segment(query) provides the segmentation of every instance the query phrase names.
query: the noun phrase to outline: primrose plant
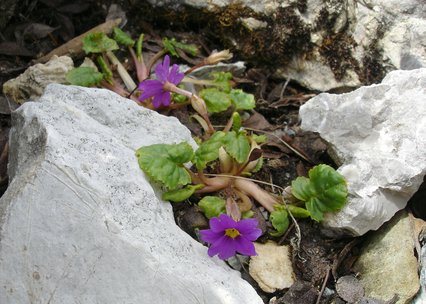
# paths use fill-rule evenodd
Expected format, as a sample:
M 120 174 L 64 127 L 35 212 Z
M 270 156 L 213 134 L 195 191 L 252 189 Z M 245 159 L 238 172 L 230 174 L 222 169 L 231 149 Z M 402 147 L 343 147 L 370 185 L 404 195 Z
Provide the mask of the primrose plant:
M 115 28 L 113 40 L 103 33 L 91 33 L 83 39 L 83 49 L 97 64 L 87 59 L 85 64 L 68 73 L 67 80 L 74 85 L 105 87 L 146 107 L 153 109 L 173 109 L 190 104 L 196 112 L 192 117 L 201 125 L 205 132 L 204 136 L 198 140 L 198 147 L 195 151 L 189 143 L 167 144 L 156 144 L 139 148 L 136 153 L 140 168 L 155 182 L 160 184 L 164 190 L 162 198 L 175 203 L 183 202 L 193 196 L 200 198 L 198 205 L 209 220 L 209 229 L 199 231 L 201 240 L 209 244 L 208 254 L 226 260 L 237 253 L 249 256 L 256 255 L 254 243 L 263 232 L 258 227 L 258 220 L 253 217 L 255 204 L 260 204 L 268 213 L 271 227 L 269 234 L 273 237 L 278 237 L 284 234 L 290 225 L 290 218 L 304 218 L 309 217 L 316 221 L 322 221 L 324 213 L 339 210 L 346 203 L 347 189 L 345 179 L 328 165 L 318 165 L 309 171 L 309 177 L 299 177 L 292 182 L 291 189 L 292 200 L 286 200 L 283 195 L 271 193 L 261 188 L 255 180 L 250 179 L 251 175 L 261 169 L 263 162 L 261 146 L 267 140 L 264 135 L 257 135 L 243 128 L 240 113 L 255 108 L 255 97 L 239 89 L 233 88 L 232 81 L 233 75 L 228 72 L 211 73 L 210 79 L 197 79 L 190 76 L 193 71 L 206 65 L 216 64 L 233 56 L 227 51 L 215 52 L 184 72 L 175 64 L 171 64 L 171 57 L 185 56 L 184 54 L 196 55 L 197 47 L 166 38 L 162 40 L 163 48 L 146 63 L 142 53 L 143 34 L 135 41 L 120 29 Z M 114 54 L 121 46 L 126 48 L 132 59 L 138 85 L 134 81 L 127 70 Z M 215 130 L 210 121 L 210 114 L 218 113 L 228 111 L 232 113 L 225 127 L 221 130 Z M 154 77 L 150 79 L 151 69 L 154 67 Z

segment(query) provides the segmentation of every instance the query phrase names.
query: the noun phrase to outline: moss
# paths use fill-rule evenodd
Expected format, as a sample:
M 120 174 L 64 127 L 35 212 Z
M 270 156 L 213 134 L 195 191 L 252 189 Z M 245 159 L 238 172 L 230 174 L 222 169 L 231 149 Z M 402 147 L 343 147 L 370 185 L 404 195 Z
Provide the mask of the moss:
M 355 41 L 345 32 L 340 32 L 336 34 L 330 34 L 324 37 L 323 41 L 319 49 L 319 51 L 330 67 L 335 77 L 338 81 L 342 80 L 346 75 L 347 70 L 351 69 L 357 71 L 359 70 L 358 62 L 354 59 L 352 55 L 352 51 L 355 45 Z

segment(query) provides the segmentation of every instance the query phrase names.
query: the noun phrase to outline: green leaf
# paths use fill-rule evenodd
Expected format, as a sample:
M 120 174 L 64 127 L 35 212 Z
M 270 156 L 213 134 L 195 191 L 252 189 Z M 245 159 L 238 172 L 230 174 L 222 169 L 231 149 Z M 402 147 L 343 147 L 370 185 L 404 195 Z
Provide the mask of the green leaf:
M 247 210 L 249 211 L 242 212 L 241 218 L 245 219 L 248 218 L 253 218 L 254 214 L 255 213 L 251 210 Z
M 267 140 L 267 139 L 266 135 L 260 135 L 252 134 L 251 137 L 257 144 L 265 143 Z
M 98 56 L 97 59 L 97 61 L 102 72 L 103 76 L 103 78 L 107 81 L 112 84 L 113 80 L 113 74 L 112 72 L 105 61 L 102 56 Z
M 74 69 L 73 69 L 66 74 L 66 79 L 70 84 L 88 87 L 96 85 L 103 79 L 103 74 L 97 71 L 96 70 L 95 68 L 91 67 L 79 67 Z
M 229 95 L 231 99 L 232 102 L 237 110 L 250 110 L 255 108 L 255 102 L 254 95 L 243 92 L 241 89 L 232 89 Z
M 278 237 L 283 235 L 287 230 L 289 226 L 290 222 L 289 223 L 288 213 L 285 208 L 285 206 L 277 205 L 276 205 L 274 210 L 270 215 L 270 219 L 272 226 L 277 230 L 274 232 L 269 233 L 274 237 Z
M 196 185 L 187 185 L 185 188 L 173 190 L 163 193 L 162 198 L 164 200 L 166 200 L 174 202 L 180 202 L 184 201 L 193 195 L 194 192 L 204 187 L 204 185 L 200 184 Z
M 216 85 L 222 88 L 222 89 L 225 93 L 229 93 L 230 92 L 232 87 L 231 83 L 232 77 L 233 79 L 232 73 L 228 72 L 212 72 L 211 75 L 212 76 L 214 80 L 213 80 Z
M 227 134 L 221 131 L 217 131 L 210 138 L 201 144 L 199 146 L 197 150 L 194 155 L 193 162 L 196 166 L 198 170 L 203 170 L 207 165 L 207 163 L 216 160 L 219 156 L 219 148 L 223 145 L 223 141 L 226 135 Z
M 192 159 L 193 155 L 192 147 L 187 143 L 181 143 L 179 144 L 156 144 L 149 146 L 142 147 L 137 150 L 136 154 L 140 168 L 151 178 L 155 181 L 163 183 L 168 189 L 173 190 L 181 186 L 183 186 L 191 182 L 191 177 L 187 170 L 182 165 Z
M 296 218 L 308 218 L 310 215 L 309 211 L 304 208 L 299 207 L 289 204 L 287 206 L 287 210 Z
M 133 46 L 135 43 L 135 41 L 126 33 L 119 28 L 117 27 L 116 26 L 113 30 L 114 34 L 114 40 L 118 42 L 118 43 L 127 47 L 133 47 Z
M 226 134 L 224 141 L 224 147 L 227 153 L 232 157 L 239 163 L 241 164 L 247 161 L 250 151 L 250 145 L 249 141 L 247 137 L 244 133 L 238 133 L 234 131 L 231 131 Z
M 292 182 L 292 194 L 297 198 L 306 202 L 306 208 L 311 215 L 311 218 L 317 221 L 323 220 L 323 214 L 326 212 L 330 212 L 339 210 L 345 205 L 348 193 L 346 182 L 343 176 L 336 171 L 330 166 L 322 164 L 314 167 L 309 172 L 309 179 L 305 177 L 299 177 Z
M 241 127 L 241 117 L 238 112 L 234 112 L 232 116 L 233 121 L 232 130 L 236 132 L 240 132 L 239 131 Z
M 178 52 L 177 54 L 176 48 L 180 49 L 187 53 L 192 54 L 190 55 L 194 56 L 197 54 L 198 50 L 196 46 L 192 44 L 188 44 L 176 41 L 174 38 L 170 39 L 166 38 L 163 38 L 162 42 L 165 49 L 172 55 L 176 57 L 179 57 Z
M 256 164 L 256 167 L 252 170 L 250 171 L 253 173 L 255 173 L 259 171 L 262 167 L 264 163 L 264 158 L 262 157 L 260 158 L 259 158 Z
M 221 91 L 216 88 L 207 88 L 200 91 L 200 96 L 205 102 L 209 113 L 215 113 L 222 112 L 228 109 L 231 104 L 231 99 L 229 95 L 228 94 Z
M 184 103 L 188 101 L 188 97 L 175 93 L 172 93 L 171 95 L 173 102 L 178 103 Z
M 212 196 L 205 196 L 204 198 L 199 201 L 198 205 L 202 210 L 206 217 L 209 219 L 213 217 L 219 217 L 219 215 L 226 212 L 225 202 L 226 201 L 218 197 Z
M 143 45 L 144 34 L 141 34 L 138 39 L 136 43 L 136 54 L 137 58 L 141 58 L 142 56 L 142 43 Z
M 86 35 L 83 39 L 83 47 L 82 47 L 86 54 L 93 53 L 100 53 L 119 49 L 119 48 L 115 40 L 108 38 L 105 33 L 99 32 L 95 32 L 97 33 L 93 33 Z

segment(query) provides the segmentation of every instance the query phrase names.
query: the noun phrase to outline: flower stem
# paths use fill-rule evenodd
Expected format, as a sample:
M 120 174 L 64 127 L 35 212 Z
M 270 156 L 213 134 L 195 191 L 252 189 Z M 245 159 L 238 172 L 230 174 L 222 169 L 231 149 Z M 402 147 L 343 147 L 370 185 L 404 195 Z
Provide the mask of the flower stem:
M 133 49 L 133 48 L 130 47 L 128 48 L 134 62 L 136 70 L 137 77 L 139 82 L 141 82 L 147 78 L 149 73 L 148 74 L 148 70 L 145 64 L 142 56 L 138 57 Z
M 129 91 L 133 91 L 136 87 L 135 83 L 124 67 L 112 51 L 107 51 L 106 54 L 109 59 L 113 65 L 115 65 L 119 74 L 123 81 L 126 87 Z
M 274 205 L 278 203 L 278 200 L 272 195 L 266 191 L 261 188 L 253 182 L 248 180 L 242 179 L 235 179 L 234 186 L 240 190 L 247 195 L 252 197 L 270 212 L 274 212 Z

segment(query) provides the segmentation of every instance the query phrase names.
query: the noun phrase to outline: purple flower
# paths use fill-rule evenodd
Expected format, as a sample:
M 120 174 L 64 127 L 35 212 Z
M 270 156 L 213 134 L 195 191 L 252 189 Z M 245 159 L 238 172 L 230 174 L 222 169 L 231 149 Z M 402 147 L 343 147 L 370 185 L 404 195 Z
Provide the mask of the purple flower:
M 251 256 L 256 255 L 255 248 L 253 242 L 262 234 L 261 230 L 257 228 L 258 222 L 255 218 L 247 219 L 243 219 L 236 222 L 232 218 L 225 214 L 221 214 L 219 218 L 211 218 L 209 222 L 210 229 L 200 231 L 201 239 L 206 242 L 211 244 L 208 250 L 208 253 L 211 257 L 217 254 L 220 259 L 225 260 L 235 255 L 237 252 L 244 255 Z
M 139 84 L 139 88 L 142 92 L 139 98 L 140 101 L 143 101 L 151 97 L 153 97 L 152 103 L 155 109 L 161 106 L 170 106 L 171 97 L 171 93 L 164 89 L 164 85 L 168 83 L 176 85 L 183 79 L 184 75 L 183 73 L 179 73 L 179 68 L 175 63 L 170 69 L 170 58 L 167 54 L 164 58 L 163 62 L 158 64 L 155 69 L 156 80 L 145 80 Z

